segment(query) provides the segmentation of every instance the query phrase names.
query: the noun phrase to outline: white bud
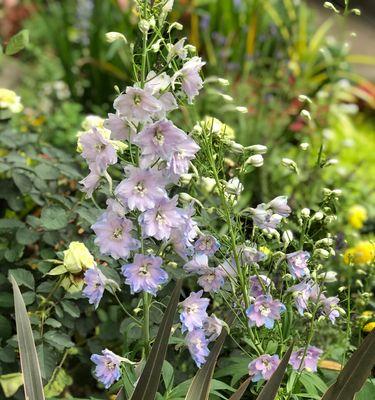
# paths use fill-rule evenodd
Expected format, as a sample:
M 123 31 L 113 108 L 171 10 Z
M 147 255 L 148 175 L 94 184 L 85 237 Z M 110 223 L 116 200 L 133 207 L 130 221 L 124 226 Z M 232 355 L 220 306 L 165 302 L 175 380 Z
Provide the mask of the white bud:
M 232 96 L 226 94 L 220 93 L 219 93 L 222 98 L 226 101 L 230 102 L 234 102 L 232 101 L 234 100 Z
M 292 231 L 290 230 L 285 230 L 282 235 L 282 239 L 283 243 L 287 245 L 293 240 L 294 236 Z
M 235 195 L 238 195 L 243 191 L 244 187 L 237 177 L 233 177 L 235 178 L 231 178 L 227 183 L 226 181 L 226 189 L 227 193 Z
M 168 29 L 168 33 L 169 33 L 174 29 L 178 30 L 182 30 L 183 29 L 183 25 L 179 24 L 181 23 L 175 22 L 171 24 Z
M 162 8 L 162 12 L 167 13 L 169 13 L 172 9 L 173 8 L 174 0 L 167 0 L 165 4 L 164 4 Z
M 248 113 L 248 108 L 243 106 L 239 106 L 235 107 L 236 110 L 241 113 L 244 114 Z
M 301 211 L 301 213 L 302 217 L 307 218 L 310 216 L 310 209 L 308 208 L 303 208 Z
M 247 146 L 246 149 L 257 154 L 264 154 L 266 153 L 268 149 L 267 146 L 262 145 L 258 144 L 258 145 Z
M 312 218 L 314 220 L 320 221 L 321 220 L 325 217 L 324 216 L 323 212 L 319 211 L 315 213 Z
M 218 83 L 223 86 L 229 86 L 230 82 L 229 84 L 229 80 L 221 78 L 218 78 Z
M 141 19 L 138 24 L 139 29 L 143 34 L 147 34 L 150 28 L 150 24 L 147 20 L 143 19 Z
M 342 190 L 338 189 L 334 189 L 333 191 L 332 189 L 332 192 L 335 196 L 340 197 L 342 194 Z
M 312 319 L 312 314 L 308 312 L 305 312 L 304 315 L 306 318 L 311 319 Z
M 333 245 L 333 239 L 331 238 L 325 238 L 320 240 L 319 239 L 316 243 L 316 246 L 324 245 L 331 246 Z
M 206 192 L 210 193 L 215 188 L 216 184 L 216 183 L 215 179 L 208 177 L 203 177 L 202 176 L 201 181 L 202 186 Z
M 288 168 L 298 174 L 299 174 L 299 171 L 296 162 L 291 159 L 287 158 L 283 158 L 281 162 L 283 166 L 287 167 Z
M 108 43 L 112 43 L 118 40 L 123 40 L 126 44 L 127 42 L 127 41 L 126 37 L 122 34 L 118 32 L 107 32 L 105 35 L 106 40 Z
M 336 159 L 330 159 L 326 161 L 324 165 L 326 167 L 333 165 L 334 165 L 338 164 L 338 160 Z
M 309 145 L 310 144 L 305 142 L 300 144 L 300 148 L 304 151 L 306 151 L 308 149 Z
M 311 119 L 311 115 L 309 111 L 304 109 L 302 111 L 301 109 L 300 115 L 305 118 L 311 121 L 312 117 Z
M 191 182 L 193 175 L 194 174 L 185 173 L 187 174 L 182 174 L 179 179 L 180 184 L 183 185 L 187 185 Z
M 340 293 L 346 290 L 348 288 L 346 286 L 342 286 L 338 288 L 338 292 L 340 292 Z
M 149 24 L 151 28 L 155 28 L 156 24 L 156 22 L 154 16 L 152 16 L 149 20 Z
M 232 152 L 239 154 L 242 154 L 244 151 L 244 146 L 239 143 L 238 143 L 234 141 L 229 141 L 229 146 Z
M 337 216 L 335 215 L 330 215 L 325 218 L 325 222 L 328 224 L 330 224 L 336 221 L 337 220 Z
M 298 98 L 299 101 L 302 102 L 308 101 L 306 102 L 311 103 L 312 103 L 311 99 L 307 96 L 305 95 L 299 95 Z
M 162 40 L 161 39 L 157 40 L 151 47 L 151 50 L 156 53 L 159 52 L 160 48 L 160 44 Z
M 245 164 L 248 164 L 253 166 L 257 168 L 262 166 L 264 162 L 263 158 L 261 154 L 257 154 L 250 156 L 245 162 Z
M 361 10 L 356 8 L 354 9 L 352 9 L 351 12 L 353 12 L 355 15 L 360 16 L 361 14 Z
M 329 258 L 330 254 L 327 250 L 319 248 L 314 251 L 314 255 L 322 258 Z
M 337 280 L 337 272 L 333 271 L 329 271 L 325 273 L 321 273 L 318 277 L 321 279 L 324 279 L 324 282 L 330 283 L 338 281 Z

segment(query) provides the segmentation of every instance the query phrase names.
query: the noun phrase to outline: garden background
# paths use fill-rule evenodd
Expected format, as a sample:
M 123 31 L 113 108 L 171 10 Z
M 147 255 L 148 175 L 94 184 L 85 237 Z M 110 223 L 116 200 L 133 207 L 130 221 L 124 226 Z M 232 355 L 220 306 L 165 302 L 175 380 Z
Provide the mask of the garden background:
M 317 227 L 312 240 L 332 238 L 334 244 L 320 253 L 325 270 L 338 273 L 328 289 L 331 295 L 338 293 L 346 314 L 340 325 L 324 327 L 316 343 L 325 350 L 317 374 L 306 375 L 301 384 L 301 398 L 319 398 L 333 381 L 350 354 L 375 327 L 374 279 L 375 177 L 375 98 L 374 5 L 364 1 L 336 2 L 284 0 L 176 0 L 168 19 L 182 24 L 177 37 L 186 37 L 206 63 L 202 71 L 206 83 L 195 103 L 195 114 L 242 146 L 263 145 L 269 149 L 252 173 L 244 178 L 240 204 L 255 206 L 282 194 L 288 196 L 288 204 L 295 210 L 327 211 L 329 227 Z M 51 271 L 58 266 L 71 242 L 83 242 L 97 261 L 110 264 L 110 258 L 100 255 L 90 228 L 105 206 L 104 190 L 99 193 L 95 207 L 79 189 L 79 183 L 87 174 L 87 166 L 77 150 L 77 134 L 88 131 L 93 126 L 102 127 L 118 91 L 132 84 L 133 70 L 129 49 L 121 40 L 108 38 L 107 32 L 119 32 L 137 47 L 138 15 L 133 0 L 7 1 L 3 0 L 0 13 L 0 88 L 15 90 L 23 106 L 7 108 L 5 94 L 0 91 L 0 116 L 3 123 L 0 136 L 0 398 L 23 399 L 13 307 L 13 294 L 8 277 L 11 272 L 20 288 L 29 313 L 47 398 L 112 398 L 94 378 L 90 356 L 105 348 L 120 348 L 123 355 L 141 350 L 139 328 L 120 314 L 119 305 L 106 297 L 97 311 L 81 296 L 84 268 Z M 165 393 L 159 399 L 180 399 L 187 391 L 186 380 L 194 375 L 195 369 L 179 337 L 173 342 L 178 355 L 171 350 L 162 376 Z M 217 366 L 211 399 L 228 398 L 246 374 L 249 361 L 230 343 L 223 351 L 224 355 Z M 375 395 L 375 380 L 371 376 L 356 399 L 367 400 Z M 183 110 L 174 117 L 175 124 L 194 126 L 193 113 Z M 156 308 L 150 316 L 151 337 L 155 336 L 163 313 Z M 203 202 L 210 198 L 209 181 L 204 181 L 194 194 Z M 128 295 L 126 307 L 138 314 L 144 303 Z M 189 278 L 184 283 L 185 294 L 194 287 L 195 283 Z M 228 170 L 235 164 L 231 158 L 225 158 Z M 257 386 L 245 399 L 251 399 L 259 391 Z M 6 51 L 12 40 L 16 51 Z M 164 287 L 161 298 L 170 294 Z M 211 219 L 208 211 L 202 218 Z

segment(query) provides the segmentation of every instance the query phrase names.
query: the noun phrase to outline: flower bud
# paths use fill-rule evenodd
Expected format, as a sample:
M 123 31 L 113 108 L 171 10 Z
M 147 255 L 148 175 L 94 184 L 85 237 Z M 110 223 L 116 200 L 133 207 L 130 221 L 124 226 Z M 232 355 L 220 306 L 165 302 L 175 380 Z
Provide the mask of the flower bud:
M 139 29 L 143 34 L 147 34 L 150 28 L 150 24 L 147 20 L 143 19 L 141 19 L 138 24 Z
M 338 160 L 336 159 L 330 159 L 326 161 L 324 165 L 326 167 L 338 164 Z
M 305 317 L 309 319 L 312 319 L 312 314 L 308 312 L 305 312 L 304 314 L 304 318 Z
M 231 178 L 227 183 L 226 181 L 226 190 L 228 194 L 239 195 L 243 191 L 244 187 L 237 177 L 233 177 L 235 178 Z
M 245 165 L 247 164 L 257 168 L 262 166 L 264 162 L 263 158 L 261 154 L 256 154 L 251 156 L 245 161 Z
M 287 230 L 283 232 L 282 236 L 282 240 L 284 244 L 288 245 L 293 240 L 294 236 L 292 231 L 291 230 Z
M 298 168 L 296 162 L 291 159 L 287 158 L 283 158 L 281 162 L 283 166 L 287 167 L 288 168 L 294 172 L 298 174 L 299 173 Z
M 301 216 L 305 218 L 308 218 L 310 215 L 310 209 L 308 208 L 303 208 L 301 211 Z
M 326 1 L 325 3 L 324 1 L 323 7 L 331 10 L 335 12 L 336 13 L 340 13 L 338 9 L 330 2 Z
M 311 115 L 309 111 L 304 109 L 302 111 L 301 109 L 300 115 L 305 118 L 311 121 L 312 117 L 311 119 Z
M 248 146 L 247 145 L 246 150 L 248 150 L 255 153 L 256 154 L 264 154 L 266 153 L 268 149 L 267 146 L 262 145 L 258 144 L 256 145 Z
M 319 221 L 323 219 L 324 217 L 324 216 L 323 212 L 319 211 L 317 212 L 313 215 L 312 220 L 316 220 Z
M 324 279 L 324 282 L 331 283 L 337 281 L 337 273 L 334 271 L 327 271 L 329 272 L 319 274 L 319 276 L 317 276 L 321 279 Z
M 167 13 L 169 13 L 172 9 L 173 8 L 174 0 L 167 0 L 165 4 L 164 4 L 162 8 L 162 12 Z
M 237 111 L 243 114 L 244 114 L 248 113 L 248 108 L 243 106 L 237 106 L 235 107 L 236 111 Z
M 309 145 L 310 144 L 305 142 L 300 144 L 300 148 L 304 151 L 306 151 L 308 149 Z
M 333 239 L 331 238 L 325 238 L 320 240 L 319 239 L 316 243 L 316 246 L 324 245 L 331 246 L 333 245 Z
M 305 95 L 299 95 L 298 98 L 299 101 L 302 102 L 308 101 L 306 102 L 311 103 L 312 103 L 311 99 L 307 96 Z
M 360 16 L 361 14 L 361 10 L 357 8 L 353 9 L 350 11 L 353 12 L 355 15 Z
M 65 267 L 69 272 L 74 274 L 93 267 L 95 264 L 94 258 L 84 244 L 80 242 L 75 241 L 70 243 L 68 249 L 63 252 L 64 256 L 63 262 Z
M 106 40 L 108 43 L 112 43 L 118 40 L 123 40 L 126 44 L 127 42 L 127 41 L 126 37 L 122 34 L 118 32 L 107 32 L 105 35 Z
M 178 30 L 182 30 L 183 29 L 183 25 L 179 24 L 181 23 L 175 22 L 171 24 L 168 29 L 168 33 L 169 33 L 174 29 Z
M 319 248 L 314 250 L 314 255 L 322 258 L 329 258 L 330 254 L 327 250 Z
M 180 184 L 183 185 L 187 185 L 191 182 L 193 175 L 194 174 L 185 173 L 187 174 L 182 174 L 179 179 Z
M 215 179 L 208 177 L 203 177 L 200 179 L 203 189 L 208 193 L 212 192 L 216 185 L 216 183 Z
M 325 218 L 325 222 L 328 224 L 330 224 L 336 221 L 337 220 L 337 216 L 335 215 L 330 215 Z
M 239 143 L 238 143 L 234 141 L 230 140 L 229 143 L 230 150 L 234 153 L 241 154 L 244 152 L 244 146 Z

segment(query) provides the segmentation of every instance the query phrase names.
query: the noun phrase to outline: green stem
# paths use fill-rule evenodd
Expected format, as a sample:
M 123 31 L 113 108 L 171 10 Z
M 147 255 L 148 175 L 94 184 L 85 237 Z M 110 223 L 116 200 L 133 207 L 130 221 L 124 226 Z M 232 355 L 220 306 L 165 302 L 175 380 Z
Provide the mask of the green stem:
M 150 324 L 150 312 L 149 295 L 146 291 L 143 294 L 143 326 L 144 348 L 144 353 L 146 358 L 148 357 L 150 349 L 150 330 L 149 332 Z

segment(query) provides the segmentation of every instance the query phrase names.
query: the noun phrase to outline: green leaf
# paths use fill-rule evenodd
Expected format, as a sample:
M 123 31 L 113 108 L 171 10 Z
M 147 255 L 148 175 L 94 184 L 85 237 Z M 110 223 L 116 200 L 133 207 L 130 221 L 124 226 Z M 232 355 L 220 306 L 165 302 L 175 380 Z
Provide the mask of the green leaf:
M 66 372 L 63 368 L 59 367 L 58 367 L 53 375 L 51 379 L 45 387 L 44 389 L 45 391 L 45 395 L 48 397 L 58 396 L 63 392 L 65 388 L 73 383 L 73 379 Z
M 375 362 L 375 331 L 371 331 L 363 341 L 360 346 L 352 355 L 339 375 L 336 381 L 328 390 L 322 398 L 322 400 L 352 400 L 356 394 L 361 388 L 370 374 Z
M 55 353 L 51 347 L 44 343 L 43 343 L 37 346 L 37 353 L 40 365 L 41 375 L 43 379 L 49 379 L 51 376 L 53 372 L 57 362 Z
M 235 393 L 231 396 L 229 400 L 240 400 L 244 394 L 251 381 L 251 377 L 248 377 L 246 381 L 244 381 Z
M 30 323 L 25 305 L 21 293 L 13 276 L 9 276 L 13 287 L 15 310 L 16 325 L 19 350 L 24 384 L 25 396 L 28 400 L 45 400 L 43 389 L 39 365 L 36 349 Z
M 44 336 L 44 339 L 50 344 L 55 347 L 64 347 L 68 348 L 74 346 L 74 344 L 70 339 L 68 335 L 51 330 L 52 331 L 48 331 Z
M 1 375 L 0 378 L 0 384 L 3 390 L 5 397 L 9 398 L 10 397 L 14 395 L 23 384 L 22 373 L 13 373 L 5 375 Z
M 293 342 L 282 359 L 279 365 L 268 381 L 265 385 L 256 400 L 274 400 L 277 394 L 280 385 L 283 379 L 293 348 Z
M 10 321 L 2 315 L 0 315 L 0 341 L 3 340 L 7 340 L 12 334 L 12 327 Z
M 31 229 L 24 227 L 17 229 L 16 236 L 16 238 L 17 242 L 23 245 L 28 245 L 33 243 L 37 241 L 39 237 L 38 233 L 34 231 Z
M 22 227 L 24 226 L 24 224 L 23 222 L 16 219 L 0 219 L 0 229 L 9 230 L 10 230 Z
M 68 214 L 63 208 L 56 206 L 49 206 L 51 207 L 46 207 L 42 209 L 41 218 L 41 223 L 44 228 L 48 230 L 58 230 L 64 228 L 68 223 Z
M 219 354 L 226 338 L 227 334 L 227 329 L 223 329 L 221 333 L 217 339 L 209 355 L 205 364 L 197 373 L 194 377 L 192 381 L 187 394 L 185 400 L 207 400 L 210 392 L 210 387 L 213 374 Z M 233 321 L 233 317 L 230 318 L 232 319 L 226 323 L 230 326 Z
M 58 178 L 60 174 L 59 169 L 53 166 L 45 164 L 40 164 L 35 167 L 35 172 L 38 177 L 45 180 L 54 180 Z
M 61 275 L 68 272 L 65 266 L 63 265 L 59 265 L 51 269 L 48 273 L 48 275 L 53 275 L 53 276 L 57 275 Z
M 13 277 L 16 281 L 19 287 L 20 286 L 22 285 L 32 290 L 34 290 L 35 286 L 34 276 L 33 275 L 30 271 L 22 269 L 11 269 L 10 271 L 9 269 L 9 274 L 13 276 Z
M 173 387 L 174 375 L 174 371 L 172 366 L 169 362 L 165 360 L 163 364 L 162 373 L 163 380 L 165 387 L 167 390 L 172 388 Z
M 10 262 L 14 262 L 18 260 L 22 257 L 24 249 L 24 246 L 20 244 L 16 243 L 10 248 L 5 251 L 4 255 L 6 260 Z
M 64 311 L 74 318 L 78 318 L 80 315 L 80 311 L 77 305 L 70 301 L 65 300 L 61 303 L 64 310 Z
M 17 53 L 26 47 L 29 42 L 29 31 L 25 29 L 26 30 L 22 30 L 12 37 L 11 37 L 5 50 L 5 54 L 8 55 L 13 55 Z
M 33 187 L 32 182 L 28 175 L 25 174 L 20 172 L 14 172 L 12 173 L 12 177 L 13 179 L 15 184 L 22 194 L 27 194 L 31 191 L 32 187 Z
M 176 311 L 181 291 L 182 281 L 178 280 L 173 291 L 169 302 L 161 323 L 154 343 L 144 368 L 133 393 L 131 400 L 151 400 L 155 398 L 159 384 L 162 368 L 166 353 L 173 323 L 174 316 Z
M 363 387 L 360 392 L 356 395 L 355 399 L 358 400 L 363 400 L 374 399 L 375 397 L 375 379 L 370 379 Z

